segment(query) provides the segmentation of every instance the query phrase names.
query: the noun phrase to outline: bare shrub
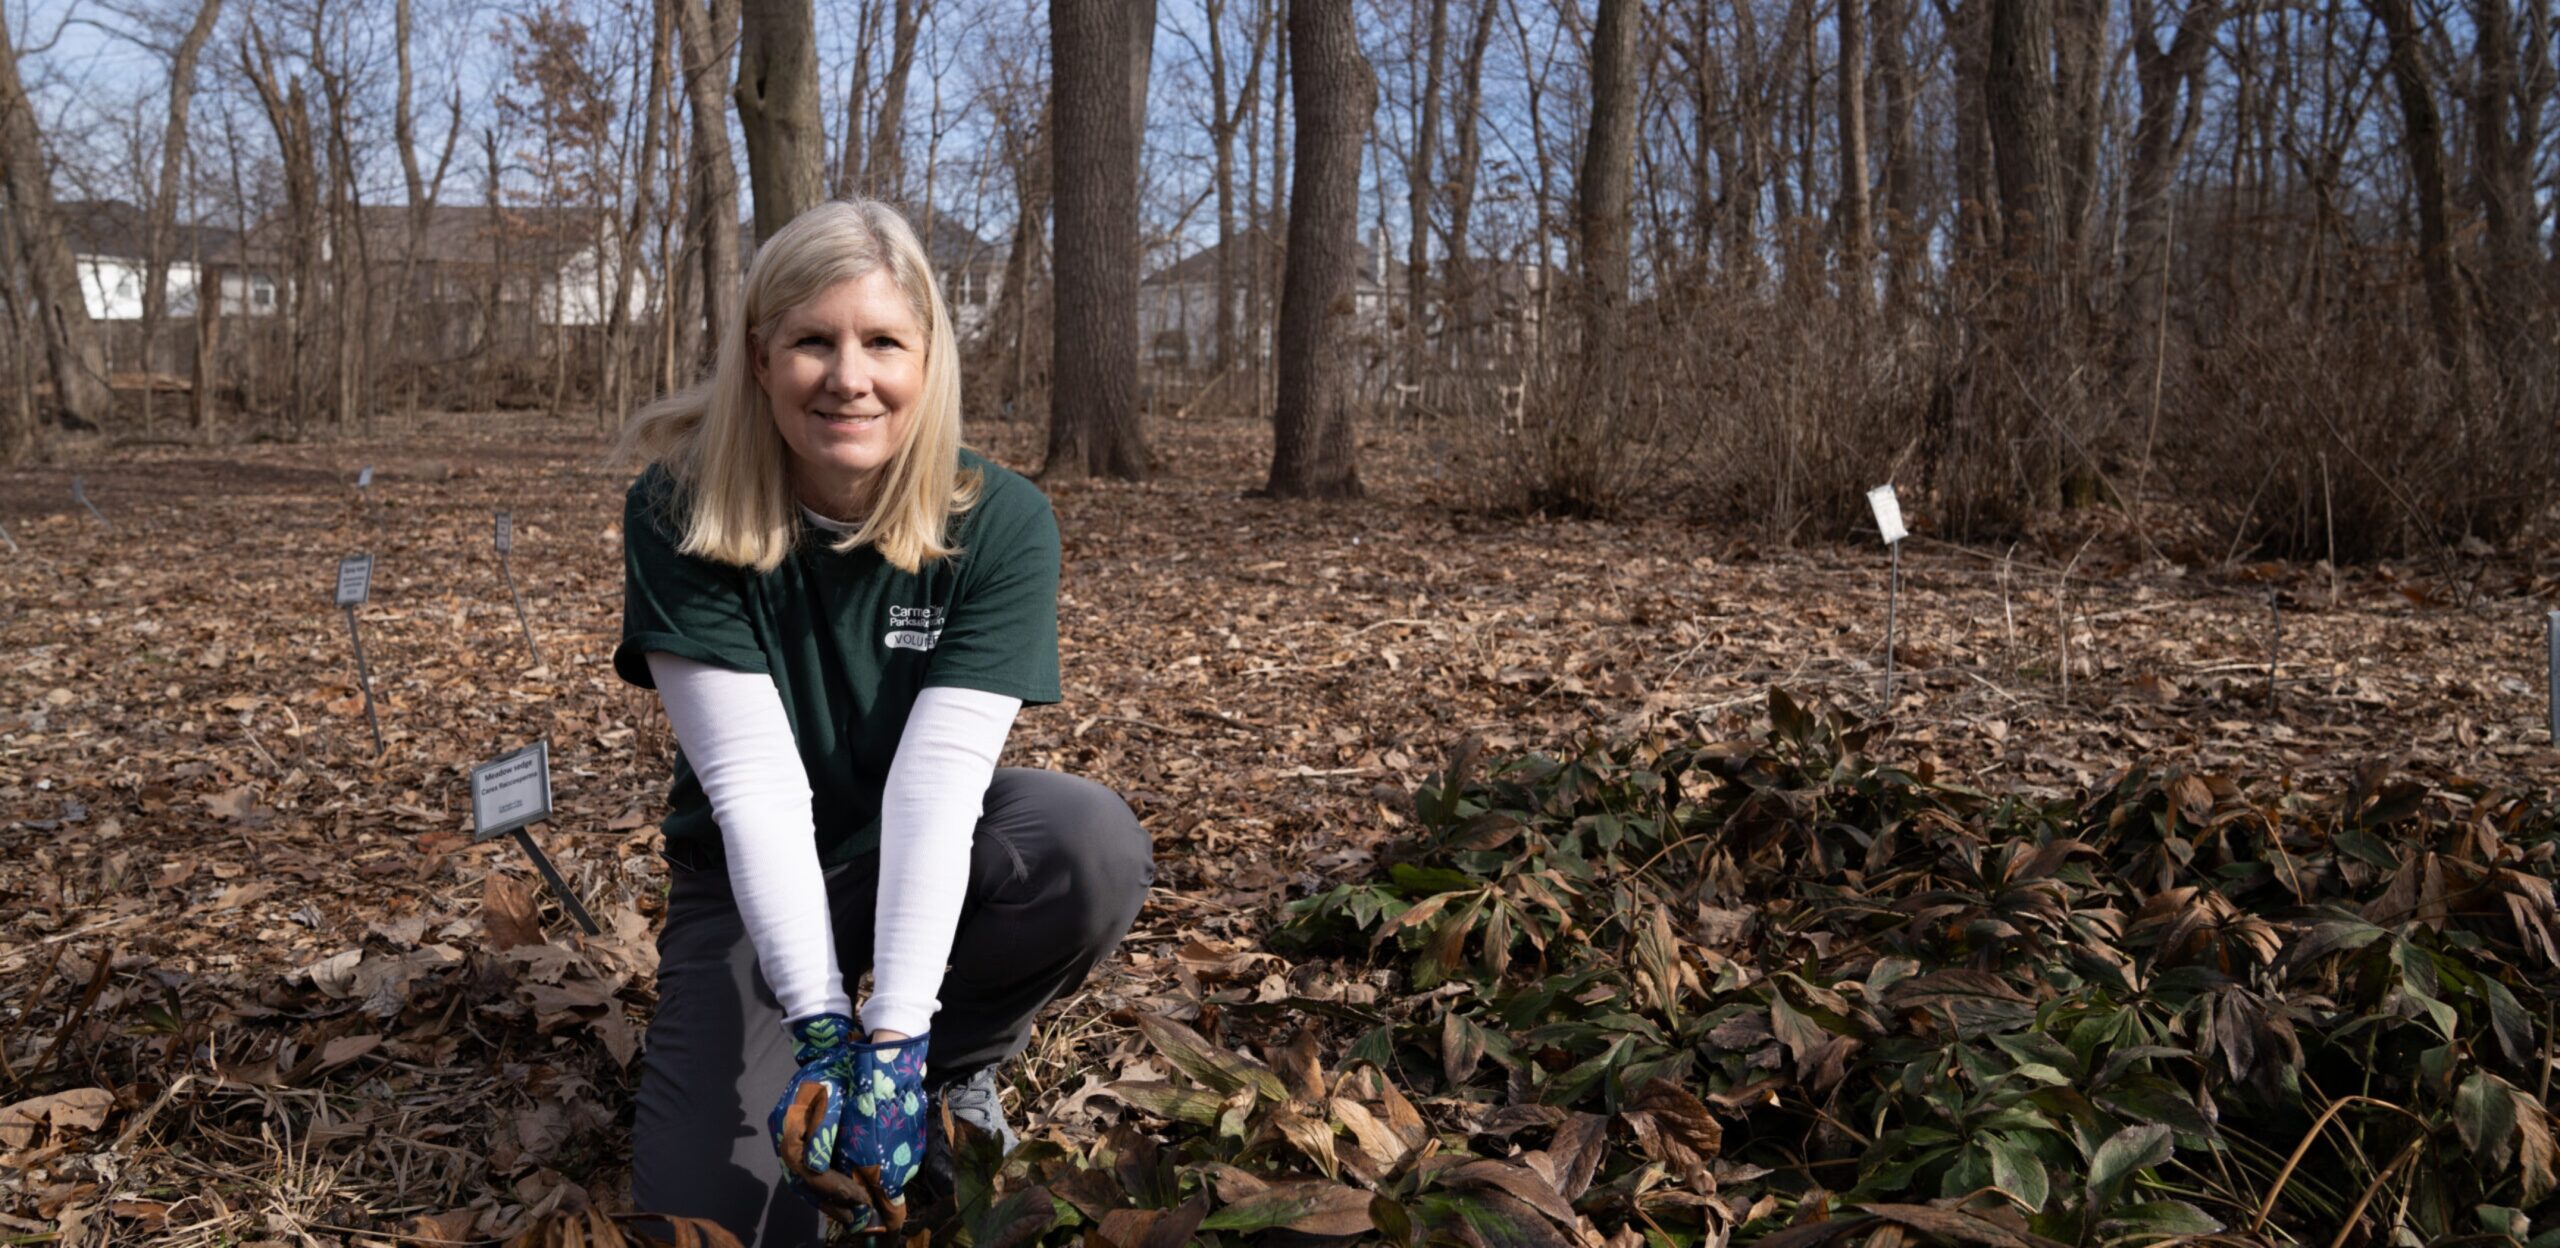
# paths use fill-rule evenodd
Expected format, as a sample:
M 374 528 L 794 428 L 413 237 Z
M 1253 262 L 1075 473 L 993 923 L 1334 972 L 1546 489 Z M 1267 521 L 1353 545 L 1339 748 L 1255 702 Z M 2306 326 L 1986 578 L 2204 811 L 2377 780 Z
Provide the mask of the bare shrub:
M 1585 515 L 1666 509 L 1696 520 L 1735 524 L 1774 541 L 1849 536 L 1871 527 L 1864 490 L 1890 480 L 1900 485 L 1918 523 L 1955 538 L 2013 532 L 2057 501 L 2092 406 L 2044 355 L 1994 345 L 1996 328 L 1944 318 L 1893 322 L 1821 300 L 1744 298 L 1705 292 L 1642 304 L 1631 318 L 1617 376 L 1595 388 L 1566 351 L 1528 366 L 1520 414 L 1489 411 L 1468 426 L 1461 450 L 1478 503 L 1498 511 Z
M 2179 396 L 2184 412 L 2167 453 L 2175 494 L 2199 499 L 2232 546 L 2277 556 L 2360 561 L 2442 547 L 2473 538 L 2495 544 L 2513 537 L 2549 506 L 2560 471 L 2560 431 L 2532 370 L 2441 366 L 2421 322 L 2376 298 L 2332 324 L 2315 323 L 2271 305 L 2237 321 L 2216 349 L 2195 353 Z

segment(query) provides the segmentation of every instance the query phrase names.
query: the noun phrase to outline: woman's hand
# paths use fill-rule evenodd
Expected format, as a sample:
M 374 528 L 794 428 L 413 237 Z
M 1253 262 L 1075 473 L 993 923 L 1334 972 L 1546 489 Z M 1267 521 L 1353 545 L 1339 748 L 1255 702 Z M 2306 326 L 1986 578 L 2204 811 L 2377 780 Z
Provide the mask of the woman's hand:
M 847 1104 L 854 1099 L 853 1083 L 857 1070 L 854 1021 L 842 1013 L 823 1013 L 786 1024 L 794 1044 L 794 1058 L 800 1067 L 784 1089 L 769 1117 L 769 1129 L 778 1157 L 784 1152 L 784 1120 L 799 1090 L 808 1083 L 823 1083 L 828 1096 L 819 1122 L 809 1133 L 799 1164 L 811 1172 L 822 1172 L 833 1166 L 840 1156 L 839 1135 Z M 807 1199 L 808 1194 L 786 1164 L 785 1179 Z
M 923 1086 L 930 1035 L 905 1036 L 885 1029 L 874 1032 L 875 1042 L 852 1045 L 851 1100 L 843 1114 L 836 1158 L 839 1169 L 876 1168 L 880 1188 L 891 1197 L 899 1197 L 922 1163 L 925 1145 L 926 1097 Z

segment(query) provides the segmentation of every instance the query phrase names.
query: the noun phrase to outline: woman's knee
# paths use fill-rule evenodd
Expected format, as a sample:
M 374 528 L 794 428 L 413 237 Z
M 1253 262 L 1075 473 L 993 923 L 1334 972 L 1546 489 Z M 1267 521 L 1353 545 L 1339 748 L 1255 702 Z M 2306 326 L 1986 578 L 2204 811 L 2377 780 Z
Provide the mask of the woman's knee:
M 1013 813 L 1011 835 L 1038 842 L 1049 869 L 1059 872 L 1069 884 L 1069 891 L 1096 926 L 1117 926 L 1103 937 L 1115 940 L 1145 897 L 1154 875 L 1152 849 L 1147 833 L 1125 801 L 1107 787 L 1083 778 L 1055 773 L 1034 772 L 1015 779 L 1031 791 Z

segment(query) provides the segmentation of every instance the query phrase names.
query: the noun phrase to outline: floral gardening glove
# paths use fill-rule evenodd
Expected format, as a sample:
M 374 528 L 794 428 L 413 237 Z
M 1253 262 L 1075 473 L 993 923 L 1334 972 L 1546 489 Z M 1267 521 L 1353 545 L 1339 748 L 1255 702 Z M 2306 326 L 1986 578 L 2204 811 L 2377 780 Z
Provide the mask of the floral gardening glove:
M 823 1082 L 827 1094 L 822 1119 L 809 1134 L 800 1162 L 807 1171 L 822 1173 L 838 1162 L 840 1128 L 857 1064 L 852 1042 L 857 1034 L 853 1020 L 843 1013 L 824 1013 L 786 1024 L 800 1068 L 786 1086 L 769 1117 L 769 1128 L 778 1157 L 784 1151 L 784 1121 L 796 1095 L 804 1085 Z M 785 1179 L 803 1198 L 812 1198 L 790 1166 L 785 1165 Z
M 858 1042 L 849 1046 L 851 1063 L 850 1104 L 842 1114 L 836 1162 L 840 1170 L 877 1166 L 880 1189 L 892 1198 L 898 1197 L 921 1166 L 925 1149 L 926 1097 L 923 1086 L 930 1033 L 878 1044 Z

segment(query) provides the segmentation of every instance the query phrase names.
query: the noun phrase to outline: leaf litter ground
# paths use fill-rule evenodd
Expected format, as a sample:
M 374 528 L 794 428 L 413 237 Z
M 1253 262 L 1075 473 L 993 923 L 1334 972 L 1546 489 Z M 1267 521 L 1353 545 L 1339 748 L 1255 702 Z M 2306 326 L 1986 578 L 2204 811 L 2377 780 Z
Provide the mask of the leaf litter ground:
M 303 445 L 97 450 L 79 469 L 104 525 L 72 500 L 67 466 L 0 474 L 0 518 L 23 548 L 0 568 L 0 1030 L 0 1234 L 13 1240 L 340 1243 L 503 1236 L 550 1212 L 623 1204 L 633 1059 L 652 1003 L 653 929 L 665 880 L 652 833 L 671 746 L 651 698 L 616 681 L 622 470 L 587 431 L 529 420 L 443 417 L 398 438 Z M 1880 548 L 1783 549 L 1674 523 L 1510 522 L 1455 506 L 1459 482 L 1429 431 L 1372 435 L 1369 502 L 1304 506 L 1251 498 L 1268 433 L 1250 424 L 1162 424 L 1155 482 L 1051 484 L 1065 540 L 1066 703 L 1024 715 L 1006 761 L 1088 774 L 1126 794 L 1156 839 L 1160 880 L 1121 957 L 1049 1016 L 1010 1078 L 1018 1123 L 1084 1140 L 1121 1112 L 1098 1087 L 1162 1073 L 1134 1025 L 1142 1014 L 1190 1015 L 1205 983 L 1255 983 L 1266 997 L 1373 998 L 1377 978 L 1332 961 L 1293 965 L 1259 948 L 1284 903 L 1361 874 L 1410 817 L 1407 797 L 1463 736 L 1504 752 L 1661 728 L 1740 736 L 1774 685 L 1879 713 L 1885 570 Z M 2422 776 L 2518 783 L 2552 775 L 2540 666 L 2553 580 L 2512 562 L 2315 573 L 2228 561 L 2197 539 L 2150 560 L 2117 522 L 2094 520 L 1997 551 L 1915 540 L 1905 552 L 1894 704 L 1898 757 L 1983 784 L 2054 795 L 2086 788 L 2136 756 L 2316 783 L 2385 757 Z M 511 844 L 470 842 L 467 767 L 538 737 L 551 741 L 557 817 L 535 832 L 608 930 L 577 939 Z M 343 616 L 327 604 L 337 557 L 376 550 L 373 598 L 359 613 L 388 749 L 372 757 Z M 490 545 L 491 511 L 515 513 L 515 572 L 548 666 L 527 656 Z M 999 461 L 1027 467 L 1040 431 L 996 424 L 975 430 Z

